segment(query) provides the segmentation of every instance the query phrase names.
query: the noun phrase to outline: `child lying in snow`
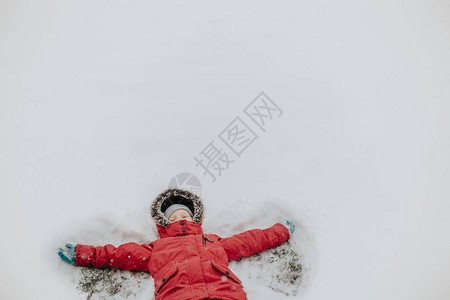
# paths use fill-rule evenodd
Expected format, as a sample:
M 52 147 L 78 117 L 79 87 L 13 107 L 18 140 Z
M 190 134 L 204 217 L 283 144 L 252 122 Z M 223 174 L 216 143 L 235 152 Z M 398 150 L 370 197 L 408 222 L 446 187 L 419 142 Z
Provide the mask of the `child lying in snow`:
M 228 267 L 228 262 L 263 251 L 281 244 L 290 238 L 295 226 L 292 222 L 284 220 L 267 229 L 254 229 L 226 238 L 222 238 L 214 234 L 204 234 L 201 227 L 204 213 L 202 199 L 189 191 L 178 189 L 167 189 L 156 197 L 151 206 L 151 215 L 156 224 L 160 238 L 148 244 L 126 243 L 117 247 L 109 244 L 104 246 L 74 245 L 66 244 L 65 249 L 59 248 L 59 254 L 63 260 L 74 265 L 83 266 L 118 268 L 126 270 L 135 270 L 149 272 L 154 279 L 156 299 L 247 299 L 240 280 Z

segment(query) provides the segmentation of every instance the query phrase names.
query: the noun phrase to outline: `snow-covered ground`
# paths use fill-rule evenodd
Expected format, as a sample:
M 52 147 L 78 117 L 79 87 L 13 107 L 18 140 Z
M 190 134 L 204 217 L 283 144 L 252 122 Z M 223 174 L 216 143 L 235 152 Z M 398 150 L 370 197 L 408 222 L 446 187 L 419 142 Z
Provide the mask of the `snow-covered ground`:
M 225 236 L 254 228 L 267 228 L 283 216 L 298 224 L 293 239 L 305 265 L 305 282 L 296 296 L 287 296 L 270 288 L 265 266 L 252 259 L 229 265 L 243 281 L 249 299 L 426 299 L 438 300 L 450 298 L 450 219 L 449 160 L 450 36 L 449 5 L 443 1 L 282 1 L 193 1 L 37 1 L 3 0 L 0 5 L 0 149 L 1 200 L 0 299 L 87 299 L 76 287 L 82 269 L 63 263 L 56 250 L 67 242 L 98 245 L 150 241 L 159 237 L 149 215 L 149 204 L 177 173 L 188 172 L 200 178 L 206 211 L 203 230 Z M 214 183 L 193 160 L 212 142 L 234 160 Z M 219 136 L 237 116 L 259 136 L 237 157 Z M 280 108 L 262 130 L 243 111 L 262 90 Z M 146 278 L 138 288 L 132 278 L 125 280 L 136 295 L 128 299 L 151 299 L 153 295 L 152 279 Z

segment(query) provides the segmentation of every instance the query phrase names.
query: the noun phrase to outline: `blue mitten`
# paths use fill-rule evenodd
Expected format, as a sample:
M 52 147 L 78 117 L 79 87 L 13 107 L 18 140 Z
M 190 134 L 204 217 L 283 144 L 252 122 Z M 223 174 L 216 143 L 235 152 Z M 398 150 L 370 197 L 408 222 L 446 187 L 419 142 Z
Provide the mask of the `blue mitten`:
M 286 219 L 284 219 L 278 222 L 280 223 L 286 227 L 289 231 L 290 235 L 291 234 L 294 232 L 295 228 L 295 224 L 293 222 Z
M 65 244 L 64 249 L 60 247 L 58 253 L 61 258 L 66 262 L 73 265 L 75 264 L 75 253 L 76 246 L 72 244 L 69 243 Z

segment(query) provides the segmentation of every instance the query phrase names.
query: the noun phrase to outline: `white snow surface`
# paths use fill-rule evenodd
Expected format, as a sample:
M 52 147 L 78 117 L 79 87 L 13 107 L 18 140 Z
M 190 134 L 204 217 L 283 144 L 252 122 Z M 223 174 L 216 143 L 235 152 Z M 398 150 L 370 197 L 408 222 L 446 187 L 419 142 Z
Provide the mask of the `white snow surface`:
M 304 284 L 296 296 L 286 296 L 269 288 L 263 268 L 257 269 L 251 260 L 229 265 L 242 280 L 249 299 L 290 299 L 441 300 L 450 298 L 450 230 L 449 140 L 450 59 L 449 6 L 445 1 L 276 1 L 109 1 L 3 0 L 0 6 L 0 179 L 0 236 L 0 299 L 87 299 L 76 288 L 80 269 L 62 262 L 56 250 L 67 242 L 96 245 L 146 242 L 159 238 L 148 209 L 153 198 L 167 187 L 170 178 L 183 171 L 195 174 L 201 181 L 205 209 L 204 232 L 227 236 L 249 229 L 270 227 L 281 218 L 288 218 L 298 225 L 292 239 L 307 268 Z M 195 164 L 194 158 L 213 140 L 235 160 L 214 183 Z M 259 136 L 238 158 L 217 137 L 239 115 Z M 270 121 L 263 133 L 242 111 L 263 90 L 284 112 Z M 153 299 L 153 281 L 148 279 L 138 287 L 128 281 L 135 294 L 127 299 Z

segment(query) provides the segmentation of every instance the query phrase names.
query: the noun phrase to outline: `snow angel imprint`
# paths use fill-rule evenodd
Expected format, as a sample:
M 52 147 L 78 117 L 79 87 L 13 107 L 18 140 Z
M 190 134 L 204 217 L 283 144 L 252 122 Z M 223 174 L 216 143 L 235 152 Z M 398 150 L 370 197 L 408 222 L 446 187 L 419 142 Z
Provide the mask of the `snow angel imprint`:
M 266 229 L 253 229 L 226 238 L 222 238 L 215 234 L 203 234 L 202 226 L 204 207 L 201 198 L 189 191 L 181 189 L 167 189 L 157 196 L 153 201 L 150 209 L 151 215 L 156 225 L 160 238 L 147 244 L 126 243 L 116 247 L 110 244 L 103 246 L 96 246 L 77 244 L 66 244 L 64 248 L 59 248 L 59 254 L 63 260 L 77 266 L 87 266 L 99 268 L 116 268 L 149 272 L 154 279 L 155 288 L 154 293 L 156 299 L 178 300 L 183 299 L 248 299 L 240 280 L 228 267 L 229 262 L 243 257 L 247 257 L 282 244 L 289 239 L 295 227 L 291 221 L 283 220 Z

